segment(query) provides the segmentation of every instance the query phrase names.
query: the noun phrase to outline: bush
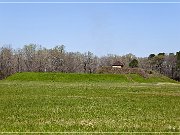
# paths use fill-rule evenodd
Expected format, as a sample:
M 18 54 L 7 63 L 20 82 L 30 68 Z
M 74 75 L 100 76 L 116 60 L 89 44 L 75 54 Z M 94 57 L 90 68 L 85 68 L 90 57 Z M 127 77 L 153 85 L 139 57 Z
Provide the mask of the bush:
M 129 63 L 129 67 L 133 68 L 138 67 L 138 60 L 134 59 Z

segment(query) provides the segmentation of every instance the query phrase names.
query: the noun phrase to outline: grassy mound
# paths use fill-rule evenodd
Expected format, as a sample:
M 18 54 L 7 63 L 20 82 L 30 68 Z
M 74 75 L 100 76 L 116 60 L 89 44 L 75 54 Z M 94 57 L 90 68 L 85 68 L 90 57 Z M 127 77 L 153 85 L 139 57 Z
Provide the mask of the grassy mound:
M 130 82 L 147 83 L 166 82 L 177 82 L 175 81 L 163 76 L 159 77 L 153 77 L 145 78 L 137 74 L 84 74 L 66 73 L 48 73 L 30 72 L 25 72 L 23 73 L 17 73 L 7 78 L 6 80 L 15 81 L 41 81 L 60 82 L 99 82 L 106 82 L 110 83 L 112 82 L 123 83 Z
M 8 79 L 0 82 L 0 128 L 1 132 L 16 132 L 16 134 L 20 134 L 23 132 L 80 132 L 97 132 L 112 132 L 128 132 L 131 134 L 133 132 L 148 132 L 152 134 L 151 132 L 170 132 L 168 133 L 176 132 L 180 132 L 180 127 L 179 129 L 180 121 L 179 117 L 180 115 L 180 84 L 176 83 L 168 83 L 173 81 L 165 77 L 153 77 L 145 78 L 137 74 L 74 74 L 52 73 L 35 73 L 18 73 L 6 78 Z M 134 82 L 142 82 L 140 83 L 132 83 Z M 126 83 L 120 83 L 122 82 L 128 82 Z M 147 82 L 153 82 L 151 83 L 145 83 Z M 160 82 L 166 82 L 164 83 L 158 83 Z
M 17 132 L 14 134 L 26 134 L 24 132 L 29 132 L 29 134 L 34 134 L 34 132 L 67 132 L 73 132 L 72 135 L 75 132 L 91 132 L 86 134 L 93 134 L 92 132 L 101 132 L 107 132 L 104 134 L 114 134 L 111 132 L 126 132 L 126 134 L 131 134 L 135 132 L 145 132 L 148 134 L 154 134 L 151 132 L 162 132 L 160 133 L 167 132 L 171 133 L 180 132 L 179 124 L 180 126 L 180 93 L 179 84 L 161 83 L 108 83 L 104 82 L 96 83 L 71 83 L 55 82 L 55 83 L 44 81 L 40 82 L 36 81 L 0 81 L 0 128 L 1 132 L 8 132 L 6 134 L 13 134 L 9 132 Z M 23 80 L 22 76 L 24 75 L 24 79 L 32 79 L 33 75 L 40 77 L 47 76 L 42 80 L 47 79 L 53 74 L 25 73 L 17 74 L 7 79 L 11 80 L 14 78 Z M 81 75 L 73 74 L 56 74 L 57 80 L 59 75 L 66 80 L 68 76 L 73 76 L 74 78 Z M 106 75 L 101 76 L 97 75 L 87 75 L 94 79 L 99 78 L 103 79 Z M 87 80 L 86 75 L 82 75 L 83 78 Z M 137 79 L 139 79 L 136 75 L 131 75 Z M 80 81 L 80 77 L 76 79 Z

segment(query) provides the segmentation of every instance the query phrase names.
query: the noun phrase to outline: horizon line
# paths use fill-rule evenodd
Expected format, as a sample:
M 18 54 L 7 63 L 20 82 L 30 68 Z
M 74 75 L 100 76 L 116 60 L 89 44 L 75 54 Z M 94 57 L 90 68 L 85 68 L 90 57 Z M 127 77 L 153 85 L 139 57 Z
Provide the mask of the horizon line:
M 40 2 L 34 2 L 36 1 L 32 2 L 28 1 L 30 2 L 22 2 L 18 1 L 14 2 L 7 2 L 3 1 L 5 2 L 0 2 L 0 4 L 180 4 L 180 2 L 159 2 L 161 1 L 153 2 L 148 1 L 146 2 L 139 2 L 141 1 L 137 2 L 94 2 L 96 1 L 92 2 L 88 1 L 90 2 L 79 2 L 81 1 L 73 2 L 64 2 L 66 1 L 62 2 L 58 2 L 52 1 L 53 2 L 48 1 L 50 2 L 44 2 L 46 1 L 42 2 L 38 1 Z

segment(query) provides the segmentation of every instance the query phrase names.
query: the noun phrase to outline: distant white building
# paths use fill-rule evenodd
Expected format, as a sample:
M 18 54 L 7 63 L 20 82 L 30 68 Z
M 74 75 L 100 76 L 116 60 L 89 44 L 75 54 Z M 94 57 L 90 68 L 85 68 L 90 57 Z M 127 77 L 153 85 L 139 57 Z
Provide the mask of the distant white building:
M 120 62 L 121 61 L 116 61 L 112 66 L 112 68 L 123 68 L 124 67 L 124 63 Z

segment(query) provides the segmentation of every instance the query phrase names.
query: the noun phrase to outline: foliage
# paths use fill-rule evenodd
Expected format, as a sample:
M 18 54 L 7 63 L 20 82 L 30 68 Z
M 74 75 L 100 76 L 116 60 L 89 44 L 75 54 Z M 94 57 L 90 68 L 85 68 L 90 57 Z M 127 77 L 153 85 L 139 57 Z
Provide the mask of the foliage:
M 129 63 L 129 67 L 133 68 L 138 67 L 138 60 L 134 59 Z
M 175 53 L 169 53 L 169 55 L 168 55 L 164 53 L 160 53 L 157 55 L 151 54 L 148 58 L 148 63 L 146 63 L 147 65 L 146 64 L 146 69 L 148 69 L 148 68 L 152 70 L 158 71 L 158 72 L 167 76 L 176 80 L 179 80 L 175 78 L 177 78 L 177 74 L 178 72 L 176 66 L 177 62 L 176 57 L 178 56 L 173 54 Z M 148 64 L 149 66 L 149 67 L 147 66 Z
M 32 44 L 23 46 L 25 47 L 18 49 L 14 49 L 9 46 L 5 46 L 0 48 L 0 69 L 1 73 L 0 79 L 6 78 L 6 77 L 18 72 L 52 72 L 75 73 L 97 73 L 100 66 L 101 67 L 112 66 L 113 63 L 117 61 L 124 63 L 124 68 L 133 67 L 137 67 L 141 68 L 145 70 L 150 70 L 155 71 L 174 79 L 180 80 L 179 76 L 180 72 L 179 67 L 180 67 L 179 52 L 177 52 L 175 56 L 174 53 L 166 54 L 162 52 L 156 55 L 155 54 L 151 54 L 147 57 L 138 58 L 134 55 L 130 53 L 122 56 L 110 54 L 106 56 L 98 57 L 91 52 L 79 53 L 81 52 L 70 52 L 66 51 L 64 45 L 59 45 L 49 49 L 41 47 L 40 45 Z
M 155 57 L 155 54 L 150 54 L 148 58 L 149 59 L 151 59 Z

